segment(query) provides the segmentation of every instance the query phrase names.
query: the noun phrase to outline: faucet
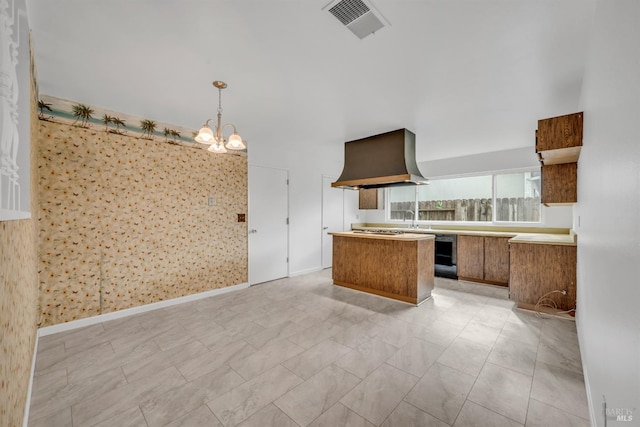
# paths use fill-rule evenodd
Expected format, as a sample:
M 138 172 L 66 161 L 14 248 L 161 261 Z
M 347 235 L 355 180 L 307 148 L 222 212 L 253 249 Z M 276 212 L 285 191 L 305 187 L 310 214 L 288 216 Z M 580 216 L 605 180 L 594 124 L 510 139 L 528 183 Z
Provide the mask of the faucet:
M 407 228 L 413 229 L 417 229 L 418 227 L 415 220 L 415 216 L 413 211 L 409 210 L 405 211 L 403 221 L 403 222 L 406 221 L 407 217 L 407 214 L 410 214 L 411 218 L 411 223 L 409 227 Z

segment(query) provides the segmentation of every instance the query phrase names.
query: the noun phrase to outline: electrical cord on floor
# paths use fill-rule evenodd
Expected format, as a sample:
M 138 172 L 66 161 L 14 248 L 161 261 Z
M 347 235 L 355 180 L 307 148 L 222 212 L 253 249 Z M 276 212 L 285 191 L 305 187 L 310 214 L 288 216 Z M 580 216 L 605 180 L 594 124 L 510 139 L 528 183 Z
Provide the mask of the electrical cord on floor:
M 540 297 L 538 301 L 535 305 L 534 310 L 537 316 L 541 318 L 550 318 L 556 315 L 561 314 L 567 314 L 575 311 L 575 309 L 571 309 L 566 311 L 558 311 L 557 303 L 551 298 L 548 296 L 555 293 L 559 293 L 563 295 L 567 294 L 566 290 L 555 290 L 550 292 L 549 292 Z M 541 307 L 546 307 L 554 310 L 552 315 L 545 313 L 541 311 Z

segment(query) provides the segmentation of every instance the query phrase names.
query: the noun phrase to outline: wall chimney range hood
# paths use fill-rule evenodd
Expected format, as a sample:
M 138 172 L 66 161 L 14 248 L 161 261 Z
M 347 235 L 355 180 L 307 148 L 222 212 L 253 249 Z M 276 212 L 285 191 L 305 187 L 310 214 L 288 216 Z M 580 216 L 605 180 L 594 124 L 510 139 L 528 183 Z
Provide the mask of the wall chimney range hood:
M 428 180 L 422 176 L 417 166 L 415 158 L 415 134 L 407 129 L 401 129 L 361 139 L 345 142 L 345 160 L 343 172 L 336 182 L 332 183 L 332 187 L 351 189 L 361 189 L 400 186 L 428 184 Z

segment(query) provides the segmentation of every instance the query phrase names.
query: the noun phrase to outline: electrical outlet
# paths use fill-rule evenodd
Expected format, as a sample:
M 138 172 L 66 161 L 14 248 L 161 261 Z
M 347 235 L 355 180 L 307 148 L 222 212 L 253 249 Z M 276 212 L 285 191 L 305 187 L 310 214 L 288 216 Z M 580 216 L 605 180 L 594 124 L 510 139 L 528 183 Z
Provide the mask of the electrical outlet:
M 246 222 L 246 218 L 245 214 L 237 214 L 237 222 Z

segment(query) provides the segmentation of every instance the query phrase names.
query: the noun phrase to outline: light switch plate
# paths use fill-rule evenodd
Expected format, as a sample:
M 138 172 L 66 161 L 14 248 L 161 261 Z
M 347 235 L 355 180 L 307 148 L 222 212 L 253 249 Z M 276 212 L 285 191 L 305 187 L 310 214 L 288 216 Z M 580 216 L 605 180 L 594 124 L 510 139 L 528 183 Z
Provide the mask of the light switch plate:
M 208 200 L 208 206 L 214 206 L 215 204 L 215 198 L 213 197 L 209 197 Z

